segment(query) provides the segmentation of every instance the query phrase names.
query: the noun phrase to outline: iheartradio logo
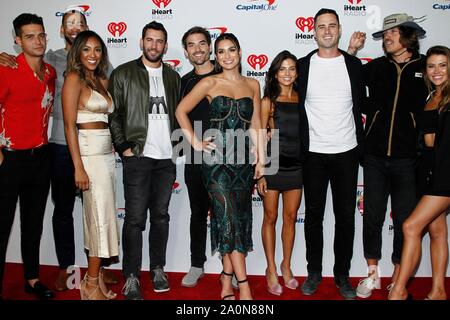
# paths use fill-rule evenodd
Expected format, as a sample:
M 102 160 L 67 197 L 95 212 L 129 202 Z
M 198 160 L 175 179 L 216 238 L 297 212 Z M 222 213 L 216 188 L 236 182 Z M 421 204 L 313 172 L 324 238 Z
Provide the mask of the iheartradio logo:
M 179 183 L 175 181 L 172 186 L 172 194 L 180 194 L 181 192 L 180 183 Z
M 107 28 L 111 35 L 115 37 L 120 37 L 127 29 L 127 25 L 125 22 L 121 22 L 115 23 L 117 22 L 112 22 L 108 24 Z
M 362 0 L 347 0 L 349 3 L 359 5 L 357 4 L 361 3 Z
M 296 19 L 296 26 L 303 32 L 311 32 L 314 28 L 314 18 L 312 17 L 300 17 Z
M 164 8 L 168 6 L 172 0 L 152 0 L 153 3 L 159 8 Z
M 257 66 L 256 68 L 257 64 L 259 67 L 258 69 L 260 70 L 268 63 L 268 59 L 267 55 L 263 54 L 259 55 L 251 54 L 253 55 L 248 56 L 247 61 L 250 66 L 255 70 L 257 70 Z

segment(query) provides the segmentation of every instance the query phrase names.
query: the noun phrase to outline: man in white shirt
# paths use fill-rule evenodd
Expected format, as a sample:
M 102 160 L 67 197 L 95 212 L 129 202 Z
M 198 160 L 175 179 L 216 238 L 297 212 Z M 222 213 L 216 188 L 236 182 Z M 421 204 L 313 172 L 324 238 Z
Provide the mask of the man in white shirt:
M 337 13 L 330 9 L 320 9 L 316 15 L 314 21 L 315 38 L 319 48 L 299 60 L 299 88 L 302 148 L 305 154 L 304 171 L 305 211 L 305 233 L 308 276 L 301 289 L 305 295 L 311 295 L 315 293 L 322 278 L 323 228 L 323 220 L 329 182 L 331 186 L 335 221 L 335 233 L 334 244 L 335 262 L 333 270 L 336 285 L 344 299 L 354 299 L 357 295 L 348 280 L 351 259 L 353 253 L 355 202 L 358 172 L 358 163 L 363 135 L 363 130 L 360 106 L 364 93 L 361 64 L 359 60 L 338 48 L 341 29 Z

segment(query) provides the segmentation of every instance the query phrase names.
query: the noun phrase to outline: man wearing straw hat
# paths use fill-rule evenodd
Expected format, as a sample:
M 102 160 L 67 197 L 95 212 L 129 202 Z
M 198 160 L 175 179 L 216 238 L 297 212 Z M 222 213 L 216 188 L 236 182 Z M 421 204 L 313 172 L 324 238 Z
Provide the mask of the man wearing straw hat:
M 386 212 L 388 197 L 391 196 L 391 214 L 394 228 L 392 260 L 394 267 L 391 282 L 387 289 L 391 288 L 398 274 L 403 240 L 402 224 L 413 210 L 416 202 L 415 171 L 418 148 L 418 132 L 416 128 L 416 114 L 424 108 L 427 92 L 422 76 L 425 61 L 425 57 L 419 53 L 419 39 L 427 32 L 418 24 L 419 20 L 402 12 L 384 17 L 382 30 L 371 34 L 375 40 L 382 39 L 382 45 L 385 55 L 370 62 L 364 66 L 364 73 L 367 98 L 363 106 L 363 113 L 367 115 L 365 127 L 364 190 L 363 239 L 364 254 L 368 267 L 368 277 L 360 281 L 356 290 L 359 297 L 368 298 L 374 289 L 380 289 L 380 273 L 377 262 L 381 259 L 382 230 Z

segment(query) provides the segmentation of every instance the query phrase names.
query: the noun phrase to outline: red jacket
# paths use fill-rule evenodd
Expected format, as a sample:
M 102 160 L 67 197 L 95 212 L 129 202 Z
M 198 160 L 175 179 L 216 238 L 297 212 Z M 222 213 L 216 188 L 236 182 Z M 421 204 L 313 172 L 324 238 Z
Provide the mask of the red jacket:
M 41 146 L 48 143 L 48 138 L 47 134 L 49 118 L 53 105 L 55 90 L 55 86 L 56 74 L 54 69 L 51 65 L 44 63 L 45 72 L 43 81 L 39 80 L 31 69 L 22 53 L 17 58 L 18 69 L 0 66 L 0 147 L 7 147 L 22 150 Z

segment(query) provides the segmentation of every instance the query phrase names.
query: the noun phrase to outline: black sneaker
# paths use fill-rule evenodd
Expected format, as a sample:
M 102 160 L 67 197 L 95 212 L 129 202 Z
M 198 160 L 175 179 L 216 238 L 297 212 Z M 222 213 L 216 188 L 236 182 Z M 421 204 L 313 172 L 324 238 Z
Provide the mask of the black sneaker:
M 122 290 L 122 295 L 123 293 L 127 300 L 143 300 L 141 293 L 139 280 L 138 279 L 134 274 L 130 274 L 130 275 L 126 280 L 125 284 Z
M 302 293 L 305 295 L 313 295 L 316 291 L 318 287 L 322 280 L 322 277 L 320 273 L 309 273 L 307 278 L 303 284 L 301 288 Z
M 153 290 L 158 293 L 170 291 L 170 288 L 167 275 L 164 273 L 163 269 L 159 268 L 152 270 L 153 280 Z
M 341 276 L 335 276 L 334 279 L 336 285 L 342 297 L 346 300 L 354 300 L 356 297 L 356 291 L 351 285 L 349 281 L 348 276 L 344 275 L 339 275 Z

